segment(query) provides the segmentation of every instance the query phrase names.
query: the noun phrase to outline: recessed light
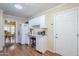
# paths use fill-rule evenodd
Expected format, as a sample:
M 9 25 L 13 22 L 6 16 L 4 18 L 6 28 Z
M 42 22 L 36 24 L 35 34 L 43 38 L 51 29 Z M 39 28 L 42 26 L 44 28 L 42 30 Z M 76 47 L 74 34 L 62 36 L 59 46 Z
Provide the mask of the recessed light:
M 20 5 L 18 4 L 13 5 L 16 7 L 14 8 L 20 9 L 20 10 L 24 8 Z

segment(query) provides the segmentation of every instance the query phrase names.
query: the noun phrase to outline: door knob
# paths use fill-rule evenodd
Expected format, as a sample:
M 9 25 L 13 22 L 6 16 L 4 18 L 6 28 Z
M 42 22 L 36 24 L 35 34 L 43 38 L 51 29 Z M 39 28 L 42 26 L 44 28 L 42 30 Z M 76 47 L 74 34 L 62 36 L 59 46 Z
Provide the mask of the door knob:
M 57 33 L 56 35 L 58 35 Z
M 56 38 L 58 38 L 57 36 Z
M 77 37 L 79 37 L 79 34 L 77 34 Z

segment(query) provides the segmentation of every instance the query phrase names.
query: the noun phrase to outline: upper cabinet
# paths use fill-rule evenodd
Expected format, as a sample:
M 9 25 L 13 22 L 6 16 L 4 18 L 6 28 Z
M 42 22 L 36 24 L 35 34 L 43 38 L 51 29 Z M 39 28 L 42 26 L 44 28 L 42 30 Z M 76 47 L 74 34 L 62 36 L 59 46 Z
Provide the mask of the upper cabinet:
M 47 27 L 46 24 L 47 26 L 46 22 L 45 15 L 41 15 L 43 16 L 40 16 L 40 28 L 47 28 Z
M 30 25 L 34 27 L 35 26 L 39 26 L 41 28 L 47 28 L 46 24 L 45 15 L 41 15 L 43 16 L 40 16 L 30 20 L 29 23 Z
M 40 25 L 39 21 L 40 22 L 41 21 L 37 18 L 33 18 L 35 19 L 31 19 L 29 22 L 30 25 L 33 26 Z

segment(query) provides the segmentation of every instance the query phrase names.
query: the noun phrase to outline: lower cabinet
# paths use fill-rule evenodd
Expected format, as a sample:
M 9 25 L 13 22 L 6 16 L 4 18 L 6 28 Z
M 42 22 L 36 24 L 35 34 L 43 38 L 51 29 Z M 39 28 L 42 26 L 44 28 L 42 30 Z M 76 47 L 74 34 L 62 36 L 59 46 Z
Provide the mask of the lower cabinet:
M 38 51 L 43 53 L 44 52 L 47 50 L 47 36 L 37 36 L 36 39 L 36 50 L 38 50 Z

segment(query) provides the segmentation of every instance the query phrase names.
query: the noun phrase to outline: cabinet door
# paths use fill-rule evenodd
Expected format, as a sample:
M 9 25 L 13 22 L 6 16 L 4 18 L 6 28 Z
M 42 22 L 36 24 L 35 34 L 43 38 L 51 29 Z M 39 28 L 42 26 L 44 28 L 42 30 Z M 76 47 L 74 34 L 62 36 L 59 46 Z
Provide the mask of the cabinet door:
M 29 21 L 30 25 L 33 26 L 39 25 L 40 27 L 40 17 L 36 17 L 38 18 L 35 18 Z
M 40 51 L 41 53 L 41 47 L 40 46 L 41 42 L 40 41 L 41 39 L 38 35 L 36 38 L 36 50 Z
M 39 25 L 40 27 L 40 17 L 38 17 L 34 19 L 34 25 Z
M 34 25 L 33 24 L 33 20 L 32 18 L 29 22 L 30 26 Z
M 36 39 L 36 49 L 41 52 L 43 52 L 44 48 L 44 41 L 43 37 L 38 36 Z
M 47 37 L 45 36 L 41 36 L 40 38 L 40 36 L 36 38 L 36 49 L 41 52 L 45 52 L 47 49 L 46 50 L 47 42 Z
M 40 43 L 41 47 L 41 51 L 44 53 L 47 49 L 47 36 L 43 36 L 41 39 L 41 45 Z
M 40 28 L 46 28 L 46 24 L 45 15 L 41 16 L 40 17 Z
M 77 9 L 72 9 L 68 10 L 61 12 L 56 15 L 54 20 L 55 22 L 55 45 L 56 49 L 55 47 L 57 53 L 61 54 L 59 55 L 72 56 L 76 56 L 77 54 Z

